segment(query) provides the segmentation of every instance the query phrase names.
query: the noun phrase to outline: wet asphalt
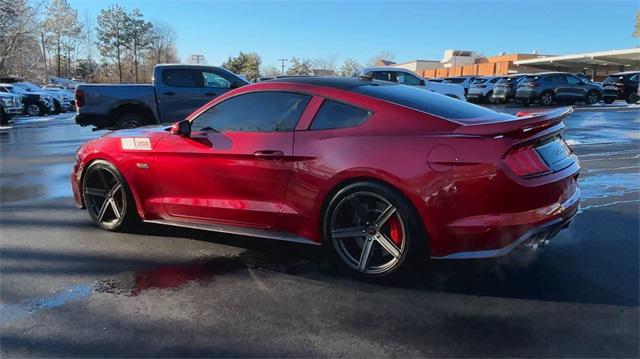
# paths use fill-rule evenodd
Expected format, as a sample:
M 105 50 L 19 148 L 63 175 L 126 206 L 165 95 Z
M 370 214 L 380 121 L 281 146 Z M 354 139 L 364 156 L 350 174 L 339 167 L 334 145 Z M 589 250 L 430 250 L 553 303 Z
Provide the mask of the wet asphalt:
M 4 357 L 37 356 L 152 356 L 173 357 L 196 356 L 507 356 L 636 357 L 640 355 L 639 301 L 640 156 L 640 108 L 578 111 L 567 119 L 566 137 L 581 160 L 582 210 L 570 228 L 560 233 L 544 250 L 533 253 L 519 251 L 498 260 L 433 262 L 417 269 L 407 278 L 375 283 L 358 280 L 339 270 L 320 249 L 268 240 L 146 225 L 131 233 L 111 233 L 96 228 L 85 211 L 74 208 L 68 179 L 76 149 L 82 142 L 101 134 L 75 125 L 69 114 L 37 119 L 18 119 L 11 130 L 0 130 L 0 354 Z M 498 110 L 514 113 L 520 109 L 505 105 Z

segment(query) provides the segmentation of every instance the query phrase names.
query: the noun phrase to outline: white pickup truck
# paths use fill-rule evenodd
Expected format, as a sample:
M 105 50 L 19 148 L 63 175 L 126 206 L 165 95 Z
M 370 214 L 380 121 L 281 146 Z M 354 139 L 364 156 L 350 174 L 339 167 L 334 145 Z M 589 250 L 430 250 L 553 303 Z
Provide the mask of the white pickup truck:
M 464 89 L 458 85 L 439 83 L 428 81 L 409 70 L 401 68 L 387 67 L 369 67 L 361 70 L 360 73 L 363 76 L 372 77 L 373 79 L 400 83 L 402 84 L 424 88 L 424 89 L 464 101 L 466 100 Z

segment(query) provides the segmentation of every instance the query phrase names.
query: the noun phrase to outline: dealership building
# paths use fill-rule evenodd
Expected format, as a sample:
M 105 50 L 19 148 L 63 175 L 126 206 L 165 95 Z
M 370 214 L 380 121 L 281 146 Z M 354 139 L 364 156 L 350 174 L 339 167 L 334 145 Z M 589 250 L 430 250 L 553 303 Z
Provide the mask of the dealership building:
M 462 50 L 446 50 L 442 60 L 417 60 L 401 63 L 393 63 L 389 61 L 382 61 L 377 65 L 403 68 L 413 71 L 426 78 L 436 78 L 472 75 L 503 75 L 519 73 L 533 73 L 545 71 L 561 71 L 586 74 L 595 80 L 601 80 L 610 74 L 623 71 L 640 70 L 640 47 L 635 48 L 562 55 L 523 54 L 519 53 L 509 54 L 503 53 L 493 56 L 484 56 L 474 51 Z

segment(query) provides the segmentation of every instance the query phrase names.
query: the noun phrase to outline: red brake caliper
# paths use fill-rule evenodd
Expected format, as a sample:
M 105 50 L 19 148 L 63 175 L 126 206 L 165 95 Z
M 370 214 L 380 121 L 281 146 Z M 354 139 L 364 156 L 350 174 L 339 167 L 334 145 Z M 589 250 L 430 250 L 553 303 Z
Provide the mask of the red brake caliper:
M 402 228 L 399 220 L 396 216 L 392 216 L 392 217 L 388 219 L 388 222 L 390 234 L 391 239 L 398 248 L 400 248 L 402 243 Z

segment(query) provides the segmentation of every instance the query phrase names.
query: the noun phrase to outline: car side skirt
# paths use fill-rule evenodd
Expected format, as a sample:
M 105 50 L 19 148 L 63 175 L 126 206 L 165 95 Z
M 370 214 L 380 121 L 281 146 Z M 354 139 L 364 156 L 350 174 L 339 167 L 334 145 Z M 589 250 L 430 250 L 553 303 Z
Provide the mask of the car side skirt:
M 172 226 L 186 228 L 209 231 L 247 236 L 257 237 L 284 241 L 312 245 L 319 245 L 321 244 L 305 238 L 288 233 L 278 232 L 266 229 L 250 228 L 226 225 L 218 224 L 210 224 L 174 221 L 161 219 L 155 220 L 145 220 L 144 223 L 149 223 Z

